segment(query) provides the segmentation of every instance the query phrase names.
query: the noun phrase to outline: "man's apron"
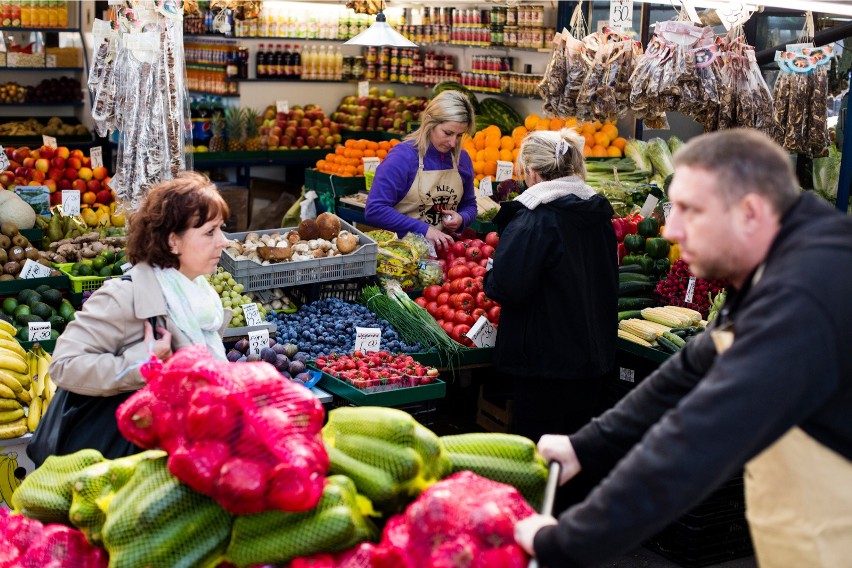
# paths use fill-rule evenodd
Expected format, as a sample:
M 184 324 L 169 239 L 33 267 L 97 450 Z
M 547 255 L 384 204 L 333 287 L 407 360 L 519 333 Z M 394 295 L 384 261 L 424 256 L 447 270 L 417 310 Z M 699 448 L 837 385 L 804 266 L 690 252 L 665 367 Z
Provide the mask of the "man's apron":
M 453 157 L 453 169 L 424 171 L 423 158 L 419 156 L 419 163 L 418 172 L 409 190 L 400 202 L 395 206 L 395 210 L 405 215 L 425 222 L 443 231 L 441 209 L 457 210 L 463 194 L 463 182 L 459 172 L 457 159 Z
M 761 568 L 805 568 L 809 567 L 836 568 L 852 565 L 852 462 L 815 440 L 798 427 L 794 427 L 781 438 L 747 464 L 745 474 L 746 511 L 757 560 Z

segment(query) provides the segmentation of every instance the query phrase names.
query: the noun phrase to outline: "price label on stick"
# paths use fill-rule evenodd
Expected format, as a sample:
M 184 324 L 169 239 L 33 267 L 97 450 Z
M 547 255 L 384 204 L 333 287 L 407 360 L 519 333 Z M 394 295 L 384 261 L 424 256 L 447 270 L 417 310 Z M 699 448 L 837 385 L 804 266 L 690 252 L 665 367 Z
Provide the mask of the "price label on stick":
M 659 201 L 657 197 L 649 193 L 641 209 L 640 214 L 643 218 L 645 218 L 651 215 L 655 209 Z
M 276 108 L 278 113 L 282 113 L 286 114 L 289 113 L 289 104 L 287 100 L 279 100 L 277 101 L 276 102 Z
M 80 201 L 81 195 L 79 191 L 73 189 L 71 190 L 62 190 L 62 214 L 66 216 L 75 216 L 80 215 Z
M 45 341 L 51 339 L 51 324 L 48 322 L 28 322 L 28 341 Z
M 124 274 L 132 268 L 132 264 L 128 262 L 121 265 L 120 268 L 122 272 L 122 274 Z
M 664 216 L 664 220 L 667 221 L 671 211 L 672 207 L 672 203 L 670 202 L 666 202 L 662 205 Z
M 497 161 L 497 168 L 495 178 L 496 182 L 500 182 L 504 180 L 511 179 L 513 171 L 513 166 L 512 162 L 508 161 Z
M 257 326 L 262 325 L 263 322 L 256 303 L 246 303 L 241 306 L 242 308 L 246 323 L 247 326 Z
M 259 356 L 262 349 L 268 347 L 269 347 L 269 333 L 267 329 L 260 329 L 262 330 L 252 331 L 248 332 L 249 348 L 249 353 Z
M 92 169 L 103 167 L 103 163 L 102 146 L 96 146 L 91 148 L 90 153 L 91 165 Z
M 358 81 L 358 97 L 365 97 L 369 96 L 369 81 Z
M 50 268 L 30 259 L 27 259 L 20 273 L 20 279 L 42 278 L 50 276 L 51 270 Z
M 487 177 L 482 178 L 479 185 L 479 192 L 481 196 L 487 197 L 491 196 L 493 193 L 491 178 L 490 176 L 485 176 Z
M 491 325 L 491 324 L 485 316 L 480 316 L 480 317 L 466 334 L 469 339 L 478 347 L 493 347 L 496 341 L 497 329 Z
M 45 58 L 45 66 L 48 68 L 54 68 L 57 66 L 56 55 L 46 55 Z
M 375 172 L 378 166 L 380 161 L 378 157 L 362 157 L 364 169 L 364 173 L 371 172 Z
M 360 350 L 364 352 L 374 352 L 379 351 L 381 339 L 381 328 L 372 328 L 356 327 L 356 337 L 354 347 L 355 350 Z
M 5 150 L 1 144 L 0 146 L 0 170 L 6 170 L 10 164 L 9 159 L 5 152 Z
M 630 30 L 632 28 L 633 12 L 633 0 L 610 0 L 610 16 L 609 25 L 612 29 L 622 31 Z
M 43 144 L 46 146 L 56 149 L 57 147 L 57 143 L 56 138 L 51 136 L 43 135 Z
M 694 290 L 696 281 L 696 279 L 694 276 L 689 278 L 689 279 L 685 296 L 685 302 L 690 303 L 693 301 Z

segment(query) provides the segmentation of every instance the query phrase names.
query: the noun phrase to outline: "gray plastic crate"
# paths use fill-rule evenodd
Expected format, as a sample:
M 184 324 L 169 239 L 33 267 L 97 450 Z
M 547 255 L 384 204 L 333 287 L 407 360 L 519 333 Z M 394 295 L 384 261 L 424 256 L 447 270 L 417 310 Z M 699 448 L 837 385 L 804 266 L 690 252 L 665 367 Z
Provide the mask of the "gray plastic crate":
M 377 255 L 377 243 L 347 222 L 341 220 L 341 228 L 359 236 L 359 247 L 350 254 L 302 261 L 289 261 L 265 266 L 250 260 L 236 260 L 228 251 L 223 251 L 219 263 L 222 268 L 232 274 L 235 280 L 243 284 L 246 291 L 287 287 L 311 283 L 332 281 L 376 275 Z M 258 231 L 251 231 L 261 235 L 278 232 L 283 234 L 296 228 L 282 228 Z M 225 234 L 228 239 L 244 240 L 249 232 Z

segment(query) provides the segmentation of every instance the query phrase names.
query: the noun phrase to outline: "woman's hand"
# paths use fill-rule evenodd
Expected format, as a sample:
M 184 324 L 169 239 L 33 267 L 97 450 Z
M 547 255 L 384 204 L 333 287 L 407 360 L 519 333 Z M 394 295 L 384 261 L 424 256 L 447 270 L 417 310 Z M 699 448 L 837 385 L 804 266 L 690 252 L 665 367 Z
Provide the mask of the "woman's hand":
M 452 237 L 448 234 L 430 225 L 425 236 L 428 241 L 431 242 L 434 247 L 436 252 L 449 248 L 454 242 Z
M 144 341 L 145 345 L 153 345 L 151 352 L 161 360 L 164 361 L 170 357 L 172 353 L 171 348 L 172 337 L 169 331 L 165 328 L 158 326 L 157 331 L 160 337 L 155 340 L 153 336 L 153 330 L 151 325 L 148 321 L 144 321 Z
M 454 232 L 460 229 L 463 223 L 463 219 L 459 213 L 453 210 L 447 209 L 441 210 L 442 216 L 442 222 L 445 229 Z

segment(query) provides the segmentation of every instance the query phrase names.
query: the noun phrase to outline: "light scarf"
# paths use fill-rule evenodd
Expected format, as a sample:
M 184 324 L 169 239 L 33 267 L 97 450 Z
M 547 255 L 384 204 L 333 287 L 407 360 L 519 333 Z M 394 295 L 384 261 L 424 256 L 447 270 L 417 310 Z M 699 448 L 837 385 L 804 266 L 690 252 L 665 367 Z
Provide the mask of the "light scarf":
M 205 345 L 215 358 L 225 360 L 226 356 L 223 343 L 219 332 L 224 322 L 224 310 L 217 294 L 202 275 L 192 281 L 175 268 L 164 269 L 153 267 L 166 301 L 168 315 L 181 331 L 195 344 Z
M 580 198 L 586 200 L 597 194 L 592 188 L 587 185 L 583 179 L 577 176 L 568 176 L 548 181 L 543 181 L 536 184 L 527 189 L 519 196 L 514 200 L 520 202 L 528 209 L 533 210 L 540 205 L 549 203 L 563 197 L 570 195 L 575 195 Z

